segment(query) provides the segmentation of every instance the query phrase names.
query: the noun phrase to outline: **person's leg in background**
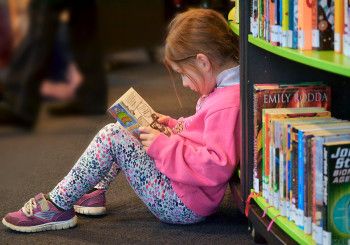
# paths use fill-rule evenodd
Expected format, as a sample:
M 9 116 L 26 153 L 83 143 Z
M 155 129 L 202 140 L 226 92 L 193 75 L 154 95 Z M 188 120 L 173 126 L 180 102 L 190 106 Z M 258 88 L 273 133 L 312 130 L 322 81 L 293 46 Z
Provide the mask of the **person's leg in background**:
M 103 55 L 100 44 L 100 40 L 98 24 L 98 7 L 95 0 L 75 0 L 70 3 L 69 12 L 70 10 L 70 20 L 68 24 L 70 45 L 74 61 L 75 61 L 79 70 L 82 74 L 83 80 L 80 86 L 77 90 L 75 98 L 70 102 L 58 107 L 53 107 L 50 111 L 52 115 L 90 114 L 105 114 L 107 107 L 107 96 L 108 96 L 106 76 L 103 64 Z
M 63 1 L 31 0 L 29 7 L 29 19 L 30 21 L 28 33 L 15 52 L 9 67 L 8 73 L 5 79 L 3 100 L 0 104 L 0 126 L 8 124 L 28 128 L 32 128 L 35 124 L 40 110 L 41 98 L 39 90 L 40 84 L 47 73 L 48 65 L 52 58 L 53 45 L 58 25 L 58 16 L 63 6 Z

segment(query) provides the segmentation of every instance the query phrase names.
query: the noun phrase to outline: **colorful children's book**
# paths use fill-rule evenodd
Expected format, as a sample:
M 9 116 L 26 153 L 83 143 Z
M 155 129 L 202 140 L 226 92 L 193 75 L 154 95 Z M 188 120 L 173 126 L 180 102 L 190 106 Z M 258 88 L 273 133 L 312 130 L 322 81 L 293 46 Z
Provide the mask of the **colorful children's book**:
M 254 152 L 254 162 L 253 177 L 254 189 L 257 193 L 262 192 L 262 109 L 267 108 L 285 108 L 308 107 L 324 107 L 327 111 L 330 107 L 331 101 L 330 87 L 319 83 L 305 83 L 303 84 L 292 85 L 272 84 L 258 84 L 254 85 Z
M 325 235 L 323 236 L 324 240 L 323 239 L 324 244 L 339 244 L 346 245 L 350 244 L 350 141 L 343 142 L 339 142 L 328 143 L 324 144 L 323 150 L 324 172 L 324 210 L 323 214 L 325 223 L 323 225 Z
M 157 114 L 147 102 L 131 87 L 128 91 L 119 98 L 108 110 L 108 111 L 120 124 L 131 132 L 134 136 L 138 138 L 139 133 L 138 128 L 141 126 L 149 126 L 162 132 L 167 135 L 170 135 L 170 129 L 161 124 L 157 122 L 158 117 Z

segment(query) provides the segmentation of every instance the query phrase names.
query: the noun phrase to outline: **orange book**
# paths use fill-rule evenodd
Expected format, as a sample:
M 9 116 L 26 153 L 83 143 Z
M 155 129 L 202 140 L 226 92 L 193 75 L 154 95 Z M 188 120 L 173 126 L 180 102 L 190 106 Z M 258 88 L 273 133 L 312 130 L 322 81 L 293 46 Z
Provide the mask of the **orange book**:
M 338 53 L 342 53 L 343 47 L 343 41 L 342 41 L 344 33 L 344 1 L 342 0 L 335 0 L 334 11 L 334 51 Z
M 312 13 L 313 5 L 315 1 L 307 0 L 299 0 L 298 5 L 298 48 L 301 50 L 311 50 L 312 48 Z

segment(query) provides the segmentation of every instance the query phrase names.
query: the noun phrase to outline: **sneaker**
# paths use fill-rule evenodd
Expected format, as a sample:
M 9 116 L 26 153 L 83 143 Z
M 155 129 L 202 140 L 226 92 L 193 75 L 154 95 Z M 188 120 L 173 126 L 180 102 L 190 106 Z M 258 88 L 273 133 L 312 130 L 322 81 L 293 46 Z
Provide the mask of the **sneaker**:
M 45 199 L 44 195 L 41 193 L 30 199 L 20 210 L 15 212 L 9 213 L 2 219 L 2 223 L 7 227 L 13 230 L 21 232 L 36 232 L 48 230 L 56 230 L 65 229 L 73 227 L 77 224 L 77 217 L 72 209 L 65 211 L 60 210 L 54 206 L 51 202 Z
M 79 199 L 74 206 L 74 209 L 76 213 L 88 215 L 102 215 L 106 213 L 106 199 L 105 195 L 106 191 L 97 189 L 97 190 L 91 192 L 86 194 Z

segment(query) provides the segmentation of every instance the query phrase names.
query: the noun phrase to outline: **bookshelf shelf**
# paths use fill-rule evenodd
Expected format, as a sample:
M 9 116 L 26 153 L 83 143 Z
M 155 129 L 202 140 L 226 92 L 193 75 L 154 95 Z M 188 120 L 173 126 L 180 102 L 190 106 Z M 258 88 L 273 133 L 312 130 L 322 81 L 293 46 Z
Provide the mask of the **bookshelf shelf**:
M 275 219 L 275 223 L 286 233 L 297 242 L 301 244 L 309 245 L 316 244 L 310 235 L 305 234 L 305 233 L 292 222 L 287 219 L 287 218 L 280 216 Z M 264 210 L 267 208 L 266 214 L 272 219 L 278 215 L 280 214 L 280 212 L 274 208 L 269 205 L 264 198 L 260 197 L 257 197 L 253 199 L 255 200 L 255 201 L 262 210 Z
M 231 29 L 235 34 L 239 36 L 239 24 L 236 24 L 231 21 L 229 21 L 229 25 Z
M 282 83 L 323 82 L 331 87 L 331 112 L 333 117 L 350 120 L 350 109 L 349 105 L 350 91 L 350 58 L 332 51 L 302 51 L 274 46 L 264 40 L 253 37 L 250 33 L 250 21 L 252 6 L 252 0 L 247 1 L 240 1 L 239 18 L 240 27 L 229 22 L 232 31 L 240 34 L 240 69 L 242 142 L 241 147 L 240 172 L 240 185 L 235 183 L 231 186 L 232 192 L 239 193 L 237 200 L 241 212 L 246 206 L 246 201 L 253 187 L 254 150 L 255 144 L 254 103 L 254 85 L 266 83 Z M 275 216 L 279 214 L 278 209 L 268 208 L 266 217 L 261 217 L 264 211 L 269 205 L 261 196 L 252 200 L 248 219 L 252 229 L 252 235 L 257 234 L 271 244 L 315 244 L 311 236 L 306 234 L 287 218 L 281 216 Z M 271 220 L 277 217 L 269 232 L 267 228 Z
M 350 57 L 347 57 L 341 54 L 338 54 L 332 51 L 300 51 L 296 49 L 284 48 L 272 45 L 268 42 L 262 39 L 253 37 L 251 34 L 248 37 L 248 42 L 257 46 L 263 49 L 275 54 L 288 59 L 294 61 L 310 66 L 330 72 L 343 76 L 350 77 Z

